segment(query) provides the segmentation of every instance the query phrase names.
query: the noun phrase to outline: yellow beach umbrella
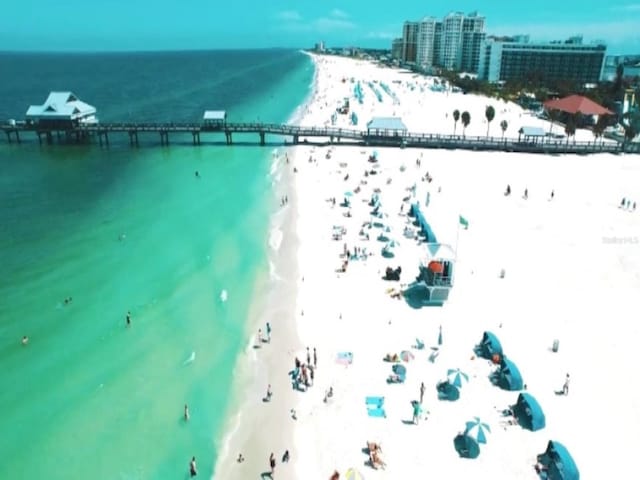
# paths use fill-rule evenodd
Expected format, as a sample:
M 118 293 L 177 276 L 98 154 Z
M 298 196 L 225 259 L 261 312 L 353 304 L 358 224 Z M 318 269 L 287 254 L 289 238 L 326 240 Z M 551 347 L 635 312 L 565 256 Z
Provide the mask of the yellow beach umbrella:
M 345 480 L 364 480 L 363 476 L 360 472 L 353 468 L 351 468 L 346 472 L 345 476 Z

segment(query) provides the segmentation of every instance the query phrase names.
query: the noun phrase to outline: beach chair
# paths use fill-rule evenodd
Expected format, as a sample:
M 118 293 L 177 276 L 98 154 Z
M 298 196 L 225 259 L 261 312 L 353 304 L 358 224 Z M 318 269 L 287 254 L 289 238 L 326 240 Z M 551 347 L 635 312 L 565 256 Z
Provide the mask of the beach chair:
M 368 408 L 367 410 L 368 416 L 375 418 L 386 418 L 386 413 L 384 409 L 385 408 Z
M 367 408 L 381 408 L 384 404 L 384 397 L 381 397 L 369 396 L 365 398 L 365 402 L 367 406 Z

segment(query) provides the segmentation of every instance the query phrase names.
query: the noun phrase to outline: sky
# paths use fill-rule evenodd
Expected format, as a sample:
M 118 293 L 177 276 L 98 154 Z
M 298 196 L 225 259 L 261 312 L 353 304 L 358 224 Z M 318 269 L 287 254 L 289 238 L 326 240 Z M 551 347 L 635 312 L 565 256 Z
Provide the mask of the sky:
M 532 40 L 563 40 L 575 34 L 583 34 L 585 42 L 605 40 L 610 54 L 640 54 L 640 0 L 538 0 L 525 2 L 500 0 L 456 0 L 435 3 L 424 0 L 115 0 L 19 0 L 4 2 L 0 14 L 0 50 L 73 51 L 217 49 L 290 47 L 307 48 L 322 40 L 328 46 L 355 46 L 369 48 L 390 48 L 391 40 L 400 36 L 403 22 L 429 16 L 442 17 L 451 11 L 478 12 L 486 17 L 486 32 L 491 35 L 529 34 Z

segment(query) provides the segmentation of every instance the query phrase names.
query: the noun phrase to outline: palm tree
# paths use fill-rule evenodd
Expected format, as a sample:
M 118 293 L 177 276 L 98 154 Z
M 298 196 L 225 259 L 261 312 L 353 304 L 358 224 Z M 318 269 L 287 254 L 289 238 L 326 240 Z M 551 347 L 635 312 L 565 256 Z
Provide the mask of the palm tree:
M 554 109 L 550 109 L 549 111 L 548 109 L 548 114 L 550 121 L 550 129 L 549 131 L 551 134 L 554 123 L 558 118 L 558 111 Z
M 471 119 L 470 115 L 468 111 L 464 111 L 461 116 L 461 119 L 463 127 L 463 136 L 465 135 L 466 129 L 470 123 L 470 119 Z
M 495 110 L 493 106 L 489 105 L 488 107 L 487 105 L 485 112 L 485 116 L 487 120 L 488 125 L 487 128 L 487 138 L 489 135 L 489 130 L 491 121 L 494 119 L 495 115 Z
M 460 114 L 459 110 L 455 109 L 453 113 L 454 123 L 454 136 L 456 132 L 457 122 L 458 122 L 460 118 Z
M 502 120 L 500 124 L 500 126 L 502 130 L 502 138 L 504 138 L 505 133 L 508 127 L 508 123 L 506 120 Z
M 576 129 L 575 121 L 573 116 L 569 116 L 565 125 L 565 133 L 567 136 L 567 145 L 570 137 L 574 135 L 575 135 Z
M 594 126 L 593 129 L 593 133 L 595 138 L 602 138 L 605 130 L 607 126 L 607 117 L 604 115 L 599 115 L 598 120 Z M 595 139 L 594 142 L 595 144 Z

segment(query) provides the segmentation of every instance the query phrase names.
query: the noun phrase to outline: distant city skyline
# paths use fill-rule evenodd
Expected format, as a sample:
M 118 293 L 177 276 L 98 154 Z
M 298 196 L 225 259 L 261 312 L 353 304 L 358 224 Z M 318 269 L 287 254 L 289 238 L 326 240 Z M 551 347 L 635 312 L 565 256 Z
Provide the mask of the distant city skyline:
M 52 5 L 50 0 L 22 0 L 4 5 L 0 25 L 0 45 L 2 50 L 25 51 L 179 50 L 184 49 L 267 48 L 305 48 L 323 40 L 327 46 L 356 46 L 366 48 L 390 48 L 392 39 L 401 36 L 403 23 L 408 20 L 419 20 L 425 16 L 442 17 L 452 11 L 470 12 L 477 11 L 487 18 L 485 30 L 488 35 L 525 34 L 538 41 L 561 40 L 573 35 L 583 35 L 586 44 L 598 39 L 606 42 L 608 54 L 630 54 L 640 52 L 640 0 L 613 0 L 613 4 L 592 0 L 540 0 L 534 3 L 511 3 L 494 0 L 461 0 L 445 5 L 428 5 L 422 0 L 402 0 L 389 4 L 373 4 L 364 0 L 312 2 L 287 0 L 228 2 L 222 5 L 211 0 L 193 0 L 183 3 L 165 0 L 94 0 L 61 0 Z

